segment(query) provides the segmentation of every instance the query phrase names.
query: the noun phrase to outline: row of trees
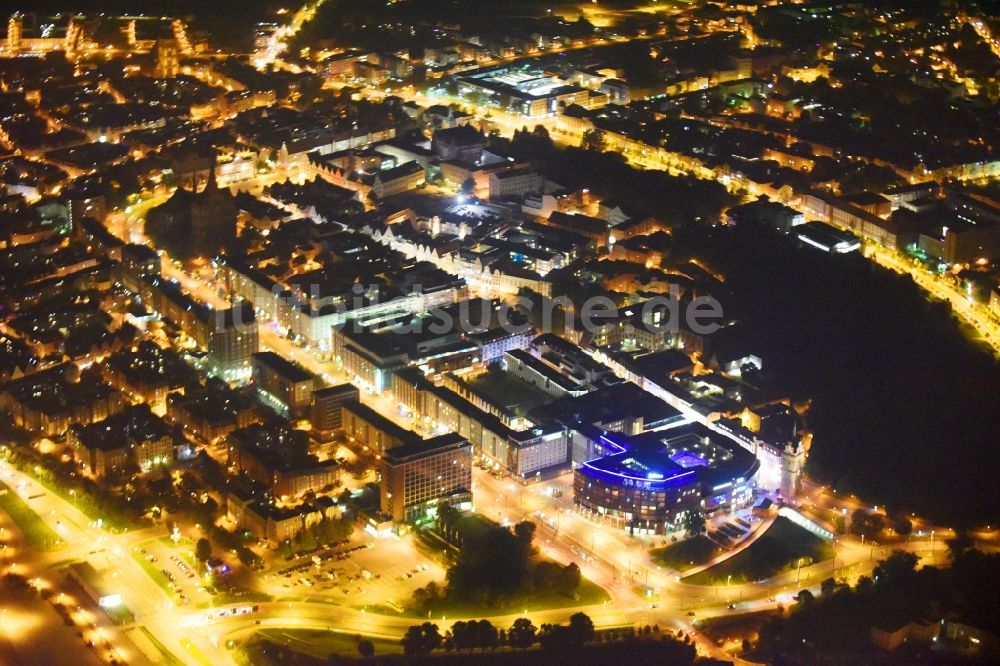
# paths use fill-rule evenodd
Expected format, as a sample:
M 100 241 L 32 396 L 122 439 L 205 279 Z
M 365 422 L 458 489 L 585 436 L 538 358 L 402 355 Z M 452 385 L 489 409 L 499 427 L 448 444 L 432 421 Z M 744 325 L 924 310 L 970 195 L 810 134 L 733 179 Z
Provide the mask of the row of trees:
M 912 532 L 913 527 L 912 522 L 908 517 L 902 514 L 893 515 L 886 519 L 881 515 L 859 507 L 851 515 L 851 521 L 850 530 L 852 534 L 867 539 L 876 539 L 887 526 L 891 528 L 894 533 L 902 537 L 908 537 Z M 836 527 L 839 533 L 843 533 L 843 519 L 839 515 Z
M 493 650 L 509 646 L 515 649 L 528 649 L 538 642 L 544 650 L 556 650 L 579 647 L 593 640 L 595 636 L 594 625 L 590 617 L 583 613 L 577 613 L 571 616 L 568 625 L 544 624 L 539 628 L 527 617 L 517 618 L 508 629 L 498 628 L 486 619 L 455 622 L 451 629 L 442 634 L 436 624 L 429 622 L 409 627 L 401 641 L 406 654 L 411 656 L 426 655 L 439 648 L 449 651 Z M 364 653 L 359 642 L 359 652 Z
M 125 485 L 124 492 L 103 486 L 80 474 L 74 461 L 65 462 L 52 456 L 44 455 L 28 447 L 17 447 L 8 456 L 10 463 L 21 469 L 30 471 L 42 484 L 59 490 L 60 494 L 66 496 L 92 519 L 102 518 L 104 524 L 115 529 L 121 529 L 146 526 L 150 523 L 144 515 L 156 496 L 149 486 L 150 481 L 145 479 Z

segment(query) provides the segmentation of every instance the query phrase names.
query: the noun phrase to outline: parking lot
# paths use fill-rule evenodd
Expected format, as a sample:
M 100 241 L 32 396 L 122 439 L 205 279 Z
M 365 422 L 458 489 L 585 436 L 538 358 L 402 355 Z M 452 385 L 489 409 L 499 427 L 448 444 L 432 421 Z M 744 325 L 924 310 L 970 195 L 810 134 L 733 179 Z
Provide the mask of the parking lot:
M 325 596 L 342 603 L 384 605 L 395 609 L 407 603 L 415 590 L 432 581 L 444 582 L 444 569 L 414 549 L 411 537 L 388 536 L 374 541 L 354 541 L 339 547 L 320 551 L 313 557 L 303 558 L 264 575 L 263 580 L 274 596 L 290 595 Z
M 167 546 L 159 538 L 144 543 L 136 547 L 136 553 L 165 577 L 175 595 L 176 602 L 182 606 L 207 600 L 212 596 L 205 590 L 201 567 L 185 548 Z

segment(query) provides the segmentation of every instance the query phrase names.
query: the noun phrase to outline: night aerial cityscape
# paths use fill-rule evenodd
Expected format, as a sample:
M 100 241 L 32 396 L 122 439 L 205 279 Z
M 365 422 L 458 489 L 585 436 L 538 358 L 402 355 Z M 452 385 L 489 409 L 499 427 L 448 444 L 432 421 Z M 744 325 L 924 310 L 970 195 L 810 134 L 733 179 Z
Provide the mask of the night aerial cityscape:
M 1000 0 L 17 0 L 0 10 L 0 666 L 308 666 L 328 664 L 959 665 L 1000 661 Z

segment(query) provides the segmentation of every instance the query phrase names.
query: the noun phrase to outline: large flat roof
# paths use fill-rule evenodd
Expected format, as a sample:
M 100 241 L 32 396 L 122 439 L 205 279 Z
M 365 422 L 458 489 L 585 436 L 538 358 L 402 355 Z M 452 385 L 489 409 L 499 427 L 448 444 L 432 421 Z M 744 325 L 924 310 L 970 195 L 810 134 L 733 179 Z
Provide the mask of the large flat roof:
M 471 448 L 471 444 L 463 437 L 456 433 L 449 433 L 429 439 L 416 441 L 388 449 L 384 455 L 384 460 L 391 465 L 397 465 L 402 464 L 430 456 L 438 455 L 467 448 Z
M 611 455 L 585 462 L 579 469 L 580 473 L 608 482 L 654 491 L 697 483 L 713 485 L 741 478 L 750 479 L 760 467 L 755 455 L 728 437 L 700 423 L 690 422 L 664 430 L 648 432 L 634 436 L 615 433 L 607 438 L 608 445 L 620 451 Z
M 252 353 L 252 358 L 254 363 L 264 365 L 291 382 L 299 383 L 311 380 L 315 377 L 301 366 L 286 359 L 283 356 L 271 351 Z
M 420 441 L 421 437 L 416 433 L 399 426 L 390 420 L 369 407 L 363 404 L 358 400 L 349 400 L 344 403 L 342 408 L 348 410 L 380 430 L 404 442 L 409 442 Z

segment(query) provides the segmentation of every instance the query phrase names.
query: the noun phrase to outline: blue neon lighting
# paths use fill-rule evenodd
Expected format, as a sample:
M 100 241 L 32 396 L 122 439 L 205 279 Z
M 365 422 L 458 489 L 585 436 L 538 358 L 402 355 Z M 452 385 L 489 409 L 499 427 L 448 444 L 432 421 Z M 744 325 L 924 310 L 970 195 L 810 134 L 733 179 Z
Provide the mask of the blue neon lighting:
M 677 485 L 681 485 L 681 480 L 686 478 L 695 474 L 696 470 L 688 470 L 666 477 L 659 479 L 651 479 L 646 476 L 642 476 L 620 472 L 615 472 L 599 468 L 589 462 L 585 462 L 580 468 L 588 474 L 596 478 L 613 483 L 619 483 L 623 480 L 628 480 L 640 482 L 646 487 L 663 487 Z
M 708 465 L 707 461 L 693 452 L 687 451 L 680 451 L 670 456 L 670 460 L 676 464 L 686 469 L 689 468 Z
M 615 453 L 623 453 L 629 450 L 627 446 L 615 441 L 609 437 L 610 432 L 600 435 L 600 439 L 611 448 L 616 449 Z

